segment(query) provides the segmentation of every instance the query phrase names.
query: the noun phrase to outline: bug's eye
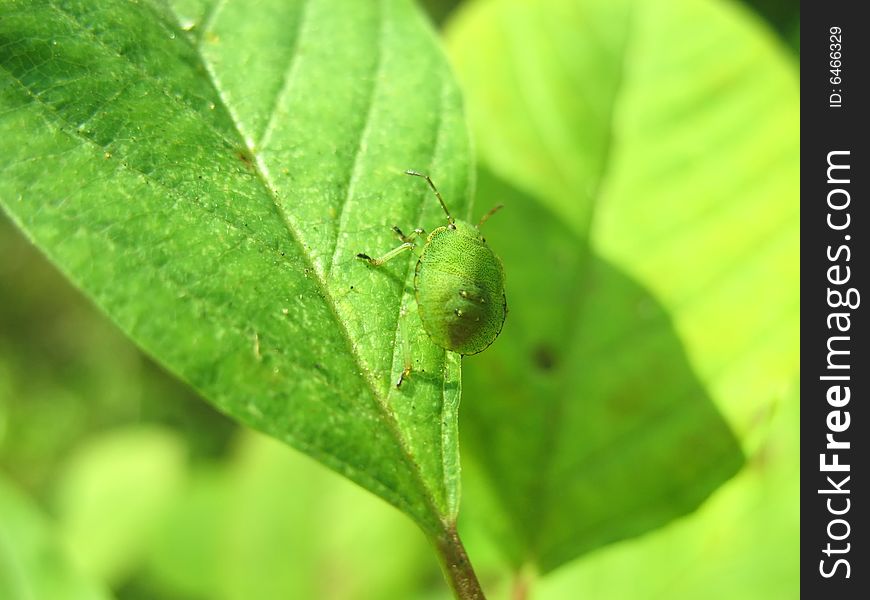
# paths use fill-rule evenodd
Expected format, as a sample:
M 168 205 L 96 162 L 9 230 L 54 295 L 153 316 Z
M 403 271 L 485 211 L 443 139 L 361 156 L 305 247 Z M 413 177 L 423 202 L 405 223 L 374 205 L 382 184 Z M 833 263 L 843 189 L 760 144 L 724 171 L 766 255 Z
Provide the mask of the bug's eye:
M 452 223 L 451 223 L 446 227 L 451 230 L 456 230 L 456 225 Z

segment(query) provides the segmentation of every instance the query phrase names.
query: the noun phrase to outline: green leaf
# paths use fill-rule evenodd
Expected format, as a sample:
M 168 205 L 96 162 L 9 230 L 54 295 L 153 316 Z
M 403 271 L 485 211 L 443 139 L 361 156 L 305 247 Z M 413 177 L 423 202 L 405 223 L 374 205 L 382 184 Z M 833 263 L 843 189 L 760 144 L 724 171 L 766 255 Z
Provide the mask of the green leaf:
M 104 600 L 111 597 L 97 582 L 88 579 L 78 572 L 52 530 L 51 525 L 28 498 L 12 487 L 0 473 L 0 597 L 9 600 L 28 600 L 36 598 L 50 598 L 60 600 Z
M 769 34 L 731 5 L 690 0 L 578 1 L 483 0 L 470 5 L 452 24 L 448 37 L 484 162 L 500 179 L 483 176 L 478 194 L 506 202 L 505 217 L 487 222 L 492 246 L 501 248 L 509 271 L 507 291 L 512 311 L 498 346 L 466 364 L 463 439 L 490 487 L 488 495 L 504 517 L 495 526 L 514 562 L 533 561 L 546 571 L 603 544 L 647 531 L 693 509 L 741 465 L 741 451 L 751 455 L 763 441 L 762 427 L 798 369 L 798 88 L 794 65 Z
M 411 257 L 376 270 L 353 258 L 357 252 L 382 252 L 397 244 L 388 227 L 430 227 L 444 219 L 427 189 L 401 172 L 408 167 L 430 172 L 455 212 L 465 215 L 470 203 L 469 149 L 458 93 L 431 31 L 410 1 L 299 0 L 256 3 L 179 2 L 174 13 L 161 2 L 4 2 L 0 19 L 0 153 L 0 202 L 26 234 L 134 340 L 226 413 L 313 456 L 404 510 L 432 535 L 455 518 L 458 499 L 457 407 L 460 393 L 459 359 L 433 346 L 422 331 L 406 284 L 413 272 Z M 392 385 L 404 364 L 405 347 L 413 359 L 414 373 L 399 391 Z
M 217 454 L 236 425 L 204 403 L 195 393 L 149 360 L 39 253 L 0 210 L 0 299 L 0 468 L 27 489 L 42 489 L 57 474 L 60 464 L 89 433 L 136 421 L 154 421 L 182 428 L 191 443 L 191 455 Z

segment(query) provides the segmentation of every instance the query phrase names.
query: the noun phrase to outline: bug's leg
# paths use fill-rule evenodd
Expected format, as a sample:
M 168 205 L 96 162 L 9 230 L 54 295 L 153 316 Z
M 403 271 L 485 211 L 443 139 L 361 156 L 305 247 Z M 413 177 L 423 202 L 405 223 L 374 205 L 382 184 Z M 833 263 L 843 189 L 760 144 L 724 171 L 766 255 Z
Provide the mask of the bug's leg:
M 406 250 L 409 250 L 415 247 L 414 243 L 406 242 L 383 255 L 383 256 L 377 258 L 373 258 L 363 253 L 357 254 L 357 258 L 367 261 L 371 266 L 380 266 Z
M 400 388 L 405 378 L 410 375 L 411 369 L 411 364 L 406 364 L 397 381 L 396 386 L 398 388 Z
M 403 369 L 396 383 L 396 387 L 400 388 L 405 378 L 410 375 L 412 368 L 410 343 L 408 339 L 406 323 L 407 311 L 405 307 L 403 306 L 400 312 L 399 319 L 399 326 L 401 341 L 403 348 L 403 358 L 404 362 Z
M 421 228 L 415 228 L 413 232 L 410 235 L 406 236 L 397 225 L 392 228 L 394 233 L 399 237 L 402 242 L 407 243 L 412 242 L 417 235 L 422 235 L 426 232 Z

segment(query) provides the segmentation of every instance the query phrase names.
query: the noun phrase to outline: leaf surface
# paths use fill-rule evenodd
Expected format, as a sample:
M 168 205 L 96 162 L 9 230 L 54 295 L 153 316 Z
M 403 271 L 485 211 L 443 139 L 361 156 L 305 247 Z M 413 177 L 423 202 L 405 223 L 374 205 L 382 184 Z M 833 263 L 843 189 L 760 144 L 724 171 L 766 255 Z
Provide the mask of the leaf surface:
M 457 214 L 467 212 L 470 190 L 468 142 L 457 91 L 430 30 L 409 1 L 278 0 L 251 5 L 243 2 L 180 2 L 170 7 L 158 2 L 4 2 L 0 22 L 0 153 L 0 199 L 9 215 L 50 258 L 147 351 L 228 414 L 311 455 L 398 506 L 432 534 L 456 516 L 458 487 L 456 415 L 460 391 L 459 359 L 431 345 L 421 329 L 406 285 L 413 272 L 411 256 L 375 271 L 353 257 L 359 252 L 383 252 L 397 244 L 389 226 L 431 228 L 442 223 L 438 206 L 423 185 L 401 174 L 408 167 L 430 172 Z M 415 371 L 398 392 L 393 385 L 408 353 Z

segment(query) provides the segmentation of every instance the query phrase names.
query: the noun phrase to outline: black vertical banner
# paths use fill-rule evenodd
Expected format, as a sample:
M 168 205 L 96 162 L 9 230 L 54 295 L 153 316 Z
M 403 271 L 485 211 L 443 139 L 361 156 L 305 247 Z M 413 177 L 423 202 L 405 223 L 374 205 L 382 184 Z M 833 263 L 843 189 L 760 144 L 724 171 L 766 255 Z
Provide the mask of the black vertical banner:
M 867 82 L 870 65 L 870 23 L 859 15 L 866 8 L 863 2 L 819 1 L 803 3 L 801 19 L 801 305 L 801 590 L 805 598 L 866 598 L 870 592 L 870 533 L 867 529 L 867 515 L 870 510 L 870 474 L 868 470 L 870 365 L 867 351 L 869 333 L 864 302 L 869 302 L 867 241 L 870 231 L 868 208 L 868 111 L 870 107 Z

